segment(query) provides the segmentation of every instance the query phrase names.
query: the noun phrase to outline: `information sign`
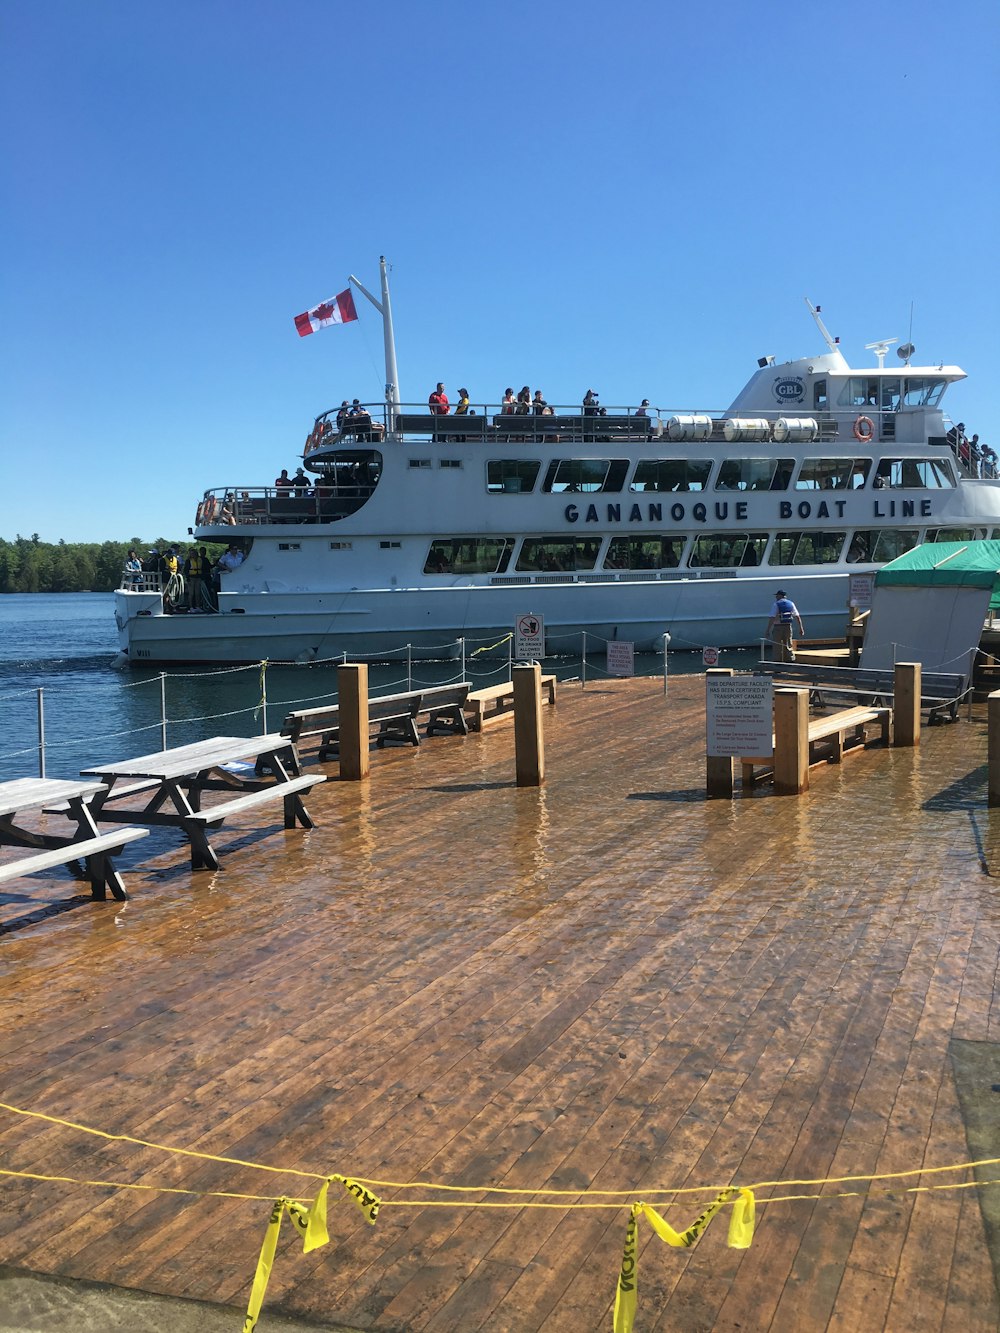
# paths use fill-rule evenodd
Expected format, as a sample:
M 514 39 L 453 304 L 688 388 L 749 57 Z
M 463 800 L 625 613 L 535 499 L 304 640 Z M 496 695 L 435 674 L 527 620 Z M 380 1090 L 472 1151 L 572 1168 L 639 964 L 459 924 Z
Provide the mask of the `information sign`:
M 634 642 L 612 640 L 607 642 L 607 671 L 609 675 L 620 677 L 634 677 Z
M 710 668 L 714 668 L 718 665 L 719 657 L 719 649 L 716 647 L 703 647 L 703 665 Z
M 773 681 L 766 677 L 747 676 L 710 678 L 706 679 L 707 757 L 768 756 L 773 753 Z
M 871 608 L 874 585 L 874 574 L 867 574 L 850 574 L 849 579 L 849 605 L 858 608 Z
M 519 661 L 541 661 L 545 655 L 544 619 L 542 615 L 529 614 L 519 615 L 516 619 L 514 630 L 515 634 L 514 653 L 515 659 Z

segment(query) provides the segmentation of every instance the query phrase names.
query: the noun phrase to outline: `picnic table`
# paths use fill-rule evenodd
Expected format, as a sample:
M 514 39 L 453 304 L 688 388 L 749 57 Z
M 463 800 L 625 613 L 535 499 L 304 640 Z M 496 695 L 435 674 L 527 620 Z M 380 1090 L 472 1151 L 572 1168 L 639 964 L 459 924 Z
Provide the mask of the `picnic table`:
M 0 846 L 34 849 L 33 855 L 19 857 L 0 865 L 0 883 L 59 865 L 67 865 L 79 879 L 90 878 L 93 899 L 105 900 L 108 887 L 116 899 L 124 901 L 129 897 L 112 859 L 126 843 L 148 836 L 148 828 L 122 829 L 101 835 L 94 819 L 93 804 L 103 790 L 101 782 L 39 778 L 23 778 L 0 783 Z M 55 803 L 61 803 L 60 811 L 76 822 L 76 827 L 70 836 L 32 830 L 18 822 L 25 816 L 45 809 Z
M 285 829 L 314 827 L 300 794 L 326 778 L 322 774 L 301 776 L 297 753 L 288 738 L 277 733 L 252 737 L 217 737 L 131 759 L 97 765 L 84 771 L 84 776 L 100 778 L 103 787 L 91 805 L 95 819 L 179 827 L 191 842 L 191 869 L 219 869 L 218 857 L 208 838 L 208 829 L 218 829 L 228 817 L 278 798 L 283 799 Z M 232 798 L 202 809 L 202 796 L 207 792 L 223 792 Z M 142 809 L 121 809 L 118 802 L 136 794 L 148 799 Z

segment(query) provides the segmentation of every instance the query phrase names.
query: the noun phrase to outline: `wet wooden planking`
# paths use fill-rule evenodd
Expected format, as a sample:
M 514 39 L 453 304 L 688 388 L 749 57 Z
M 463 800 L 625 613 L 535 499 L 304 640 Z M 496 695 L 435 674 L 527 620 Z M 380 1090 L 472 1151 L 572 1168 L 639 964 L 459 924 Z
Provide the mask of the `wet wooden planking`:
M 704 1186 L 706 1193 L 658 1203 L 682 1227 L 718 1183 L 912 1168 L 967 1156 L 946 1048 L 952 1035 L 996 1040 L 996 931 L 967 804 L 939 798 L 983 763 L 985 740 L 980 722 L 924 731 L 919 754 L 871 752 L 814 772 L 809 795 L 777 800 L 766 787 L 733 801 L 704 801 L 703 682 L 672 677 L 668 701 L 654 680 L 561 688 L 558 707 L 545 710 L 547 783 L 540 791 L 514 789 L 512 727 L 375 754 L 368 784 L 327 783 L 309 798 L 319 826 L 307 834 L 249 822 L 220 832 L 221 872 L 191 875 L 180 845 L 154 838 L 147 870 L 129 868 L 130 904 L 85 904 L 3 937 L 2 1000 L 15 1020 L 0 1037 L 4 1099 L 116 1131 L 305 1170 L 472 1185 L 647 1190 L 670 1185 Z M 974 1191 L 909 1196 L 900 1191 L 863 1198 L 763 1205 L 755 1244 L 745 1255 L 726 1250 L 723 1218 L 692 1253 L 670 1250 L 641 1225 L 639 1327 L 996 1327 L 996 1292 Z M 286 1228 L 266 1307 L 382 1329 L 576 1330 L 606 1326 L 624 1239 L 626 1211 L 385 1209 L 374 1229 L 346 1202 L 330 1211 L 335 1246 L 304 1257 Z M 11 1205 L 0 1217 L 0 1261 L 237 1304 L 246 1299 L 268 1205 L 7 1182 Z M 263 1194 L 313 1192 L 314 1182 L 96 1143 L 52 1126 L 2 1117 L 0 1159 L 7 1168 Z M 36 904 L 70 896 L 76 884 L 45 877 Z M 24 901 L 0 903 L 0 923 L 32 910 Z M 975 820 L 989 846 L 985 792 Z

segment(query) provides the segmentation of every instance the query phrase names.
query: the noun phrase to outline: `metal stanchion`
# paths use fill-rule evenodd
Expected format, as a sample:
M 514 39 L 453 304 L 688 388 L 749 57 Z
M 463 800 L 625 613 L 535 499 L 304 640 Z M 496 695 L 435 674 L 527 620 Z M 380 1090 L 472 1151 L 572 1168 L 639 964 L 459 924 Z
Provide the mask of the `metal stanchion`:
M 581 687 L 585 689 L 586 683 L 586 672 L 587 664 L 586 660 L 587 632 L 582 630 L 582 656 L 581 679 Z
M 38 756 L 39 778 L 46 778 L 44 705 L 43 688 L 38 686 L 37 694 L 38 740 Z
M 668 647 L 671 640 L 671 636 L 669 632 L 664 632 L 663 636 L 663 689 L 664 697 L 668 697 Z
M 406 646 L 407 656 L 407 690 L 412 692 L 412 645 L 408 643 Z
M 161 719 L 161 748 L 164 752 L 168 748 L 167 743 L 167 723 L 166 706 L 165 673 L 160 672 Z

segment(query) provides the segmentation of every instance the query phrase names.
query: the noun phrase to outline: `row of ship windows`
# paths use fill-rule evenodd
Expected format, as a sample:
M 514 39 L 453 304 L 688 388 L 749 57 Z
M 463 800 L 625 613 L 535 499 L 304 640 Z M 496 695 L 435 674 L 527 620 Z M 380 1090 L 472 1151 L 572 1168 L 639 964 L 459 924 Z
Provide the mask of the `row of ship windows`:
M 601 567 L 609 571 L 726 568 L 766 565 L 775 566 L 818 565 L 836 563 L 844 556 L 849 563 L 885 563 L 916 547 L 921 537 L 918 529 L 881 528 L 872 530 L 759 533 L 718 532 L 697 534 L 691 537 L 673 535 L 617 536 L 609 538 Z M 503 574 L 511 570 L 520 573 L 576 573 L 596 570 L 604 538 L 524 537 L 512 568 L 510 563 L 518 540 L 512 537 L 459 537 L 433 540 L 424 567 L 424 574 Z M 930 542 L 974 540 L 1000 534 L 1000 530 L 968 528 L 928 529 L 923 540 Z M 381 549 L 401 549 L 400 540 L 382 540 Z M 330 542 L 330 549 L 351 550 L 351 541 Z M 279 543 L 279 550 L 300 551 L 301 543 Z
M 700 458 L 639 460 L 627 488 L 633 492 L 670 493 L 700 491 L 710 489 L 746 492 L 797 490 L 859 490 L 870 481 L 873 487 L 892 489 L 941 489 L 955 487 L 955 477 L 948 459 L 883 457 L 876 463 L 871 457 L 822 457 L 802 459 L 797 468 L 795 458 L 738 458 L 716 462 Z M 621 493 L 626 487 L 631 459 L 556 459 L 548 463 L 540 491 L 555 493 Z M 542 464 L 539 460 L 499 459 L 486 461 L 486 491 L 495 494 L 526 494 L 535 490 Z M 410 459 L 412 468 L 431 467 L 430 459 Z M 458 460 L 441 460 L 452 465 Z

